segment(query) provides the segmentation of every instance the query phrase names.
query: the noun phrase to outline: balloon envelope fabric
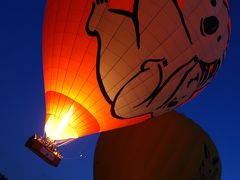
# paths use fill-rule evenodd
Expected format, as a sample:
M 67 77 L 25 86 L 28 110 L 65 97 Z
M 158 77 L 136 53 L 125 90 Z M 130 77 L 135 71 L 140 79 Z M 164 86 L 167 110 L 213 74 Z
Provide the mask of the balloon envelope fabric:
M 170 111 L 190 100 L 206 87 L 215 75 L 225 56 L 230 34 L 230 20 L 227 0 L 221 1 L 197 0 L 127 0 L 123 1 L 113 0 L 104 1 L 74 0 L 47 0 L 45 12 L 43 34 L 43 60 L 44 82 L 46 101 L 46 120 L 45 131 L 48 137 L 54 140 L 65 140 L 135 124 Z
M 99 180 L 131 180 L 135 179 L 140 180 L 219 180 L 221 177 L 221 163 L 219 155 L 213 142 L 203 129 L 196 124 L 190 119 L 181 114 L 174 111 L 172 111 L 160 116 L 145 122 L 128 127 L 123 128 L 101 133 L 96 147 L 94 161 L 94 179 Z

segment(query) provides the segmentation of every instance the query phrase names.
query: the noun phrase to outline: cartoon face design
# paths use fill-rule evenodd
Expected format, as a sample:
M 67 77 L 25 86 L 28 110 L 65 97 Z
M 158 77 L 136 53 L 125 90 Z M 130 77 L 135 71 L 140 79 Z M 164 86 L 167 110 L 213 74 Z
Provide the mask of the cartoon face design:
M 190 0 L 132 0 L 121 2 L 114 0 L 108 2 L 96 1 L 93 5 L 92 11 L 86 24 L 86 30 L 88 35 L 97 37 L 98 41 L 97 72 L 97 76 L 100 88 L 105 98 L 111 105 L 111 111 L 114 117 L 123 118 L 127 118 L 134 117 L 150 113 L 155 116 L 171 110 L 188 101 L 208 85 L 213 78 L 222 62 L 225 54 L 230 34 L 228 5 L 226 0 L 219 1 L 213 0 L 198 0 L 194 1 Z

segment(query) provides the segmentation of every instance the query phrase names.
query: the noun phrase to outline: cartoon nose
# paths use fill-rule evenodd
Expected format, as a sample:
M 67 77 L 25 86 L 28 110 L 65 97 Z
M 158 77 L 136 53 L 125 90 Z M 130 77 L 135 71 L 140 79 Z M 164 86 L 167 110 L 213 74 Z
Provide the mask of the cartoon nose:
M 213 16 L 208 16 L 210 17 L 205 18 L 203 23 L 204 25 L 204 32 L 209 35 L 210 35 L 214 34 L 217 30 L 219 26 L 219 19 L 218 21 L 217 17 Z

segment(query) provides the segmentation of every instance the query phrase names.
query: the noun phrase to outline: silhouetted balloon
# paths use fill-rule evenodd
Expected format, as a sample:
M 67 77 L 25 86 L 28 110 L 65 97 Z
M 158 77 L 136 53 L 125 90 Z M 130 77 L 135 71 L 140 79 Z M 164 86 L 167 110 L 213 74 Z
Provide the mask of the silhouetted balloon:
M 220 1 L 198 0 L 127 0 L 123 1 L 115 0 L 102 1 L 78 0 L 47 0 L 44 20 L 43 37 L 43 59 L 44 81 L 46 100 L 46 121 L 45 130 L 48 137 L 54 140 L 64 140 L 131 125 L 162 114 L 174 109 L 190 100 L 208 85 L 215 75 L 224 58 L 229 39 L 230 31 L 228 8 L 227 0 Z
M 101 133 L 96 147 L 94 163 L 94 179 L 97 180 L 167 180 L 219 180 L 221 175 L 221 162 L 216 147 L 208 135 L 197 125 L 190 119 L 176 112 L 172 111 L 151 120 L 135 125 L 119 129 Z
M 0 180 L 8 180 L 4 175 L 0 173 Z

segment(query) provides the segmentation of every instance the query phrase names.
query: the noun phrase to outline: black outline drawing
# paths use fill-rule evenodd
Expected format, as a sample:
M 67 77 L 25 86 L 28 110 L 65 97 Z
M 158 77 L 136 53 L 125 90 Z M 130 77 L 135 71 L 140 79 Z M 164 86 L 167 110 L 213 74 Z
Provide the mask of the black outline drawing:
M 151 62 L 157 62 L 162 63 L 162 65 L 158 64 L 159 75 L 160 79 L 157 85 L 149 96 L 140 103 L 133 108 L 136 108 L 141 105 L 146 104 L 146 107 L 148 107 L 167 84 L 174 78 L 176 74 L 182 70 L 190 64 L 193 63 L 184 74 L 176 88 L 170 96 L 164 102 L 160 102 L 159 106 L 155 110 L 162 108 L 171 108 L 178 105 L 179 101 L 175 96 L 178 91 L 182 86 L 188 77 L 188 76 L 196 66 L 199 66 L 201 70 L 201 74 L 197 73 L 196 77 L 190 79 L 186 88 L 190 87 L 191 83 L 198 81 L 198 87 L 188 98 L 185 102 L 189 100 L 196 94 L 205 88 L 216 73 L 222 61 L 220 58 L 210 63 L 207 63 L 200 59 L 196 56 L 192 57 L 188 62 L 175 69 L 172 74 L 165 78 L 165 81 L 163 82 L 164 72 L 162 68 L 168 65 L 168 60 L 164 57 L 160 59 L 149 59 L 143 62 L 138 73 L 137 73 L 130 79 L 125 83 L 115 96 L 113 100 L 111 100 L 106 91 L 101 77 L 100 70 L 100 63 L 101 59 L 100 55 L 101 51 L 101 38 L 99 32 L 96 30 L 91 31 L 89 27 L 90 21 L 93 15 L 95 8 L 95 4 L 93 1 L 91 11 L 86 23 L 85 29 L 88 35 L 97 38 L 98 43 L 98 47 L 96 61 L 96 74 L 100 89 L 103 95 L 106 100 L 111 106 L 111 112 L 112 116 L 121 119 L 127 119 L 117 115 L 114 108 L 118 97 L 125 87 L 132 81 L 142 73 L 143 73 L 151 69 L 144 67 L 146 63 Z M 139 0 L 135 0 L 133 7 L 133 12 L 131 12 L 119 9 L 108 9 L 109 12 L 116 13 L 131 18 L 135 28 L 137 49 L 141 48 L 140 47 L 140 38 L 139 25 L 138 14 Z M 180 18 L 186 34 L 190 44 L 192 44 L 192 40 L 184 19 L 183 14 L 178 4 L 177 0 L 171 0 L 175 6 Z M 147 114 L 153 115 L 153 112 L 148 112 L 137 116 L 141 116 Z M 107 0 L 98 1 L 97 0 L 97 4 L 101 3 L 106 3 Z M 226 2 L 223 0 L 226 7 L 228 9 Z M 230 28 L 228 28 L 229 34 L 230 37 Z M 185 98 L 185 96 L 181 98 Z
M 204 159 L 203 159 L 199 168 L 199 174 L 192 180 L 217 180 L 216 178 L 219 173 L 220 169 L 217 167 L 221 165 L 220 162 L 220 157 L 219 159 L 218 155 L 212 156 L 206 143 L 204 143 L 203 146 Z
M 140 48 L 140 38 L 139 25 L 138 14 L 139 0 L 135 0 L 134 3 L 133 8 L 133 12 L 125 11 L 127 10 L 115 9 L 110 9 L 107 11 L 114 13 L 126 16 L 132 19 L 132 21 L 134 25 L 136 36 L 136 41 L 138 49 Z
M 181 22 L 183 26 L 188 39 L 191 45 L 192 43 L 192 39 L 188 29 L 186 25 L 185 20 L 183 16 L 183 14 L 179 5 L 177 1 L 178 0 L 172 0 L 179 14 L 181 21 Z

